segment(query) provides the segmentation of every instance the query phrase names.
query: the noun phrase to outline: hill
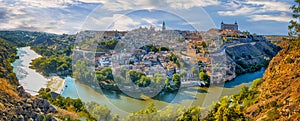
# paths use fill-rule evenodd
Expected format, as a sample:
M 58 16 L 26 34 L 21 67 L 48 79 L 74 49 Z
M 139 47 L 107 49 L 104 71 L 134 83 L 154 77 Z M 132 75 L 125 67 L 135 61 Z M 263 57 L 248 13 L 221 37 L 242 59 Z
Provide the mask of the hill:
M 299 45 L 299 41 L 291 40 L 286 40 L 279 43 L 279 46 L 283 48 L 272 60 L 265 73 L 263 79 L 264 81 L 258 89 L 260 93 L 259 97 L 259 101 L 255 104 L 251 106 L 246 109 L 246 115 L 254 118 L 254 120 L 264 119 L 269 120 L 275 119 L 280 120 L 300 120 L 300 60 L 300 48 L 296 45 Z

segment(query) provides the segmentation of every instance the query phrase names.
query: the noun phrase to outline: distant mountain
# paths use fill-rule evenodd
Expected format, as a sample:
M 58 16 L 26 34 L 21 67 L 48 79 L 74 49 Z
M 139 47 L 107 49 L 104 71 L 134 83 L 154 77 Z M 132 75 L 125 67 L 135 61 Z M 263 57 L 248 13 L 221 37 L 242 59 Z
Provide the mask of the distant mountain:
M 39 32 L 21 31 L 0 31 L 0 37 L 7 40 L 8 41 L 13 44 L 20 46 L 37 45 L 41 45 L 45 46 L 52 45 L 56 43 L 61 43 L 69 41 L 73 41 L 75 40 L 74 36 L 64 34 L 62 35 L 53 34 L 49 33 Z

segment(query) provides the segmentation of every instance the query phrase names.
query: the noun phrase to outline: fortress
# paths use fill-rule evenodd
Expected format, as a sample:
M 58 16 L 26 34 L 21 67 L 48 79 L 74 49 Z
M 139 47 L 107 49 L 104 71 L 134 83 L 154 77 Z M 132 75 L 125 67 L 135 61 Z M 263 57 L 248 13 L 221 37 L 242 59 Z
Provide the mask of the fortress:
M 224 24 L 223 20 L 221 23 L 221 30 L 229 30 L 238 31 L 238 25 L 236 21 L 234 24 Z

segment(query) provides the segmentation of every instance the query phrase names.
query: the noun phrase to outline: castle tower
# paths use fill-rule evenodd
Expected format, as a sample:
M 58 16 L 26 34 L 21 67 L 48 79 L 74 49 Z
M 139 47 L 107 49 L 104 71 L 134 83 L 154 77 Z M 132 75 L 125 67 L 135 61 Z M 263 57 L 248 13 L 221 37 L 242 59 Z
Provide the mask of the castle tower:
M 163 21 L 162 31 L 165 31 L 166 29 L 165 22 Z

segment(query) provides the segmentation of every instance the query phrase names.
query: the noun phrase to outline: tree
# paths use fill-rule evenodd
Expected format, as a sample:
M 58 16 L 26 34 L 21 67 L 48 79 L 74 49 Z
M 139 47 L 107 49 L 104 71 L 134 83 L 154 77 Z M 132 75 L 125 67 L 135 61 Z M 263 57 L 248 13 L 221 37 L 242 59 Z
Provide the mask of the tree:
M 300 26 L 299 22 L 300 14 L 300 2 L 299 0 L 295 0 L 296 3 L 298 3 L 294 5 L 290 8 L 292 11 L 292 17 L 296 19 L 290 21 L 291 26 L 290 24 L 288 27 L 289 31 L 289 35 L 291 36 L 296 35 L 298 35 L 298 38 L 300 38 L 299 31 L 300 33 Z
M 207 45 L 205 41 L 204 40 L 201 44 L 203 48 L 207 48 Z
M 173 81 L 175 86 L 178 88 L 179 88 L 181 84 L 180 77 L 178 74 L 174 74 L 172 78 L 172 82 Z
M 149 77 L 143 76 L 142 75 L 141 79 L 138 80 L 137 85 L 140 87 L 146 87 L 150 85 L 151 81 L 151 79 Z
M 199 121 L 200 119 L 200 107 L 192 106 L 188 108 L 188 110 L 177 118 L 177 121 Z
M 95 102 L 90 102 L 86 103 L 86 108 L 90 113 L 90 114 L 98 120 L 104 120 L 106 121 L 110 119 L 111 117 L 111 112 L 107 106 L 105 106 L 107 105 L 103 106 Z
M 202 81 L 204 81 L 208 79 L 208 75 L 204 72 L 202 70 L 199 74 L 199 79 Z
M 299 24 L 300 20 L 300 2 L 299 0 L 295 0 L 296 5 L 295 3 L 290 9 L 292 10 L 292 17 L 295 19 L 290 21 L 290 26 L 288 26 L 289 31 L 289 35 L 292 36 L 297 36 L 297 38 L 295 42 L 294 44 L 293 42 L 293 47 L 300 48 L 300 23 Z

